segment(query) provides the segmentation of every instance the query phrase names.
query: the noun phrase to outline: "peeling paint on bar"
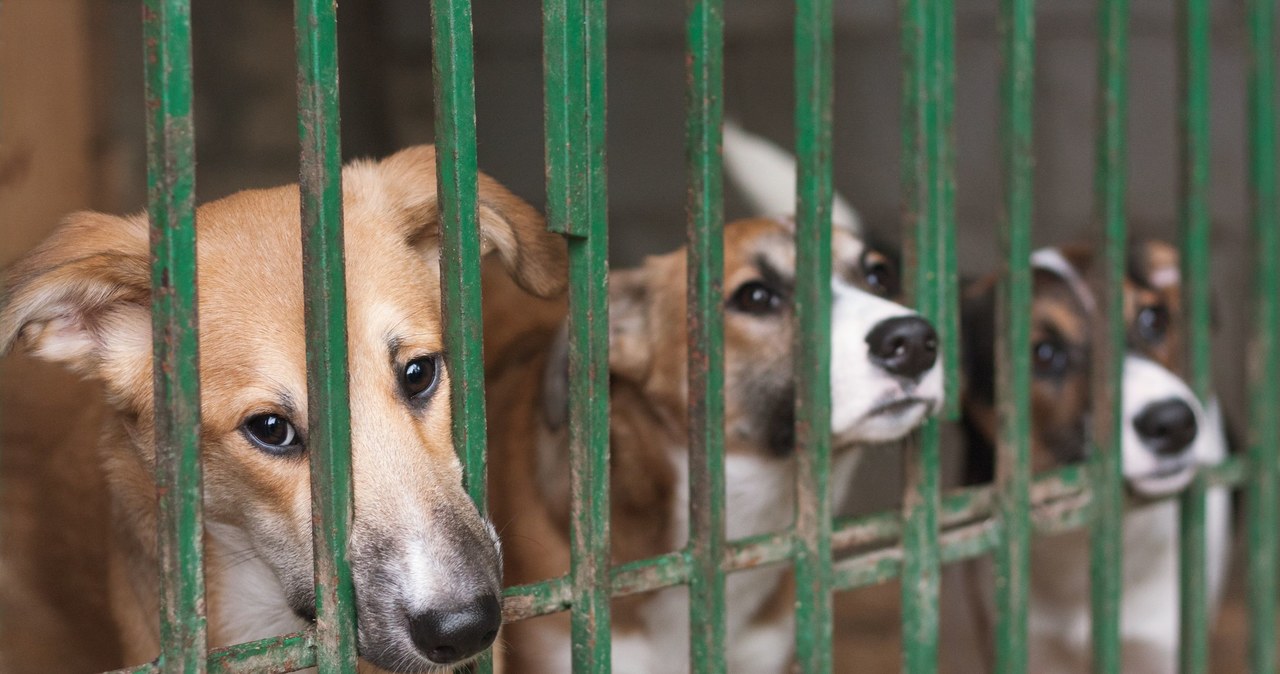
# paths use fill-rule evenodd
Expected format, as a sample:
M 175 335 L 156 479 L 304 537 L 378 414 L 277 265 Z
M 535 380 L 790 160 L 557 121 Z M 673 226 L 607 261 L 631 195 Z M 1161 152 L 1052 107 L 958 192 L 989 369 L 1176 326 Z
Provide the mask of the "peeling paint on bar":
M 152 269 L 153 382 L 155 406 L 156 486 L 158 494 L 158 532 L 160 627 L 161 652 L 157 665 L 157 672 L 204 672 L 207 645 L 204 574 L 202 563 L 203 539 L 199 364 L 196 276 L 195 176 L 190 0 L 144 0 L 143 8 L 147 110 L 147 173 Z
M 833 603 L 832 590 L 830 467 L 831 250 L 832 156 L 833 21 L 831 0 L 798 0 L 796 4 L 795 37 L 795 115 L 797 175 L 795 314 L 796 327 L 792 351 L 796 376 L 795 427 L 796 451 L 796 502 L 794 563 L 796 594 L 796 654 L 800 669 L 807 674 L 826 674 L 832 670 Z
M 316 664 L 319 674 L 354 672 L 356 664 L 356 631 L 354 589 L 346 551 L 353 517 L 350 418 L 347 359 L 346 304 L 339 121 L 336 7 L 333 0 L 295 0 L 295 22 L 298 56 L 298 86 L 304 313 L 307 350 L 308 446 L 311 472 L 314 560 L 316 587 Z
M 1127 66 L 1129 9 L 1127 0 L 1103 0 L 1100 6 L 1098 49 L 1098 124 L 1095 181 L 1095 210 L 1104 232 L 1101 284 L 1098 292 L 1101 320 L 1095 325 L 1095 350 L 1092 365 L 1092 401 L 1094 450 L 1092 483 L 1095 512 L 1091 534 L 1091 571 L 1093 666 L 1097 674 L 1115 674 L 1121 670 L 1120 609 L 1122 598 L 1122 546 L 1123 490 L 1121 474 L 1121 376 L 1125 343 L 1123 292 L 1127 258 L 1126 181 Z
M 689 0 L 686 24 L 687 53 L 685 148 L 688 177 L 687 214 L 688 259 L 687 264 L 687 310 L 689 425 L 689 539 L 687 545 L 687 565 L 668 564 L 664 569 L 682 568 L 689 585 L 690 662 L 699 664 L 705 674 L 722 674 L 725 670 L 725 575 L 720 563 L 725 553 L 724 385 L 723 279 L 723 209 L 721 147 L 723 112 L 723 58 L 724 24 L 722 0 Z

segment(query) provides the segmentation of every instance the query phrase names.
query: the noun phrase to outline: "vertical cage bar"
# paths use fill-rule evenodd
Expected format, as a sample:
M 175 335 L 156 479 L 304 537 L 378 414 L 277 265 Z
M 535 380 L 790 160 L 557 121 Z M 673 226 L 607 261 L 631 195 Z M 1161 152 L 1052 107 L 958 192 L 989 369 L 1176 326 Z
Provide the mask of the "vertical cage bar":
M 1280 220 L 1277 203 L 1277 188 L 1275 0 L 1250 0 L 1246 3 L 1249 60 L 1248 83 L 1249 166 L 1248 177 L 1255 250 L 1258 254 L 1255 287 L 1256 310 L 1250 373 L 1250 432 L 1249 456 L 1250 474 L 1246 488 L 1247 578 L 1250 625 L 1249 660 L 1252 672 L 1272 672 L 1276 671 L 1277 523 L 1277 446 L 1280 442 L 1280 427 L 1275 410 L 1280 409 L 1280 356 L 1277 352 L 1277 337 L 1280 333 L 1280 266 L 1277 262 Z
M 1121 384 L 1125 339 L 1123 305 L 1127 236 L 1125 187 L 1127 152 L 1125 129 L 1127 103 L 1128 0 L 1102 0 L 1099 21 L 1099 132 L 1096 152 L 1095 203 L 1104 231 L 1100 301 L 1102 319 L 1096 329 L 1098 349 L 1092 365 L 1095 454 L 1092 461 L 1094 517 L 1091 532 L 1091 578 L 1093 657 L 1094 671 L 1103 674 L 1118 672 L 1121 664 L 1120 609 L 1122 594 L 1122 538 L 1123 496 L 1121 474 Z
M 947 310 L 948 242 L 952 237 L 949 205 L 953 179 L 948 164 L 950 153 L 949 105 L 950 51 L 953 11 L 950 1 L 907 0 L 902 5 L 902 45 L 904 64 L 902 115 L 904 226 L 914 234 L 904 241 L 905 258 L 912 273 L 906 276 L 908 291 L 920 313 L 946 331 Z M 939 505 L 939 425 L 931 419 L 913 437 L 904 454 L 902 601 L 903 615 L 903 672 L 934 672 L 937 664 L 940 567 L 937 512 Z
M 796 324 L 793 353 L 796 376 L 796 507 L 795 530 L 796 623 L 797 656 L 802 671 L 812 674 L 832 671 L 832 585 L 830 473 L 831 226 L 832 180 L 831 135 L 832 131 L 833 39 L 832 0 L 798 0 L 795 27 L 795 118 L 798 170 L 796 224 Z
M 1181 44 L 1179 63 L 1180 113 L 1180 217 L 1183 294 L 1187 331 L 1186 365 L 1191 386 L 1202 403 L 1208 404 L 1212 396 L 1210 324 L 1210 241 L 1209 190 L 1210 130 L 1209 113 L 1210 5 L 1208 0 L 1188 0 L 1178 4 L 1178 25 Z M 1182 496 L 1180 502 L 1179 568 L 1180 670 L 1182 674 L 1203 674 L 1207 672 L 1209 625 L 1206 536 L 1206 480 L 1199 474 Z
M 1002 0 L 1000 23 L 1003 54 L 1002 89 L 1002 165 L 1005 188 L 1000 237 L 1008 271 L 997 287 L 996 372 L 1000 433 L 997 452 L 998 509 L 1002 544 L 995 547 L 997 616 L 996 625 L 996 672 L 1012 674 L 1027 669 L 1028 612 L 1030 565 L 1030 381 L 1032 274 L 1030 263 L 1033 214 L 1035 0 Z
M 955 185 L 954 101 L 956 60 L 954 0 L 940 0 L 932 3 L 937 54 L 934 60 L 935 80 L 933 84 L 938 107 L 938 134 L 935 139 L 938 144 L 939 162 L 937 169 L 939 204 L 939 216 L 936 220 L 938 247 L 937 274 L 938 312 L 935 321 L 941 339 L 940 350 L 944 372 L 945 418 L 958 420 L 960 395 L 959 286 L 956 253 L 956 229 L 954 225 Z
M 482 514 L 487 509 L 487 482 L 486 459 L 487 434 L 484 386 L 483 335 L 480 258 L 481 252 L 477 218 L 478 167 L 476 137 L 473 29 L 470 0 L 431 0 L 437 184 L 441 231 L 440 264 L 446 364 L 449 376 L 453 412 L 451 437 L 464 466 L 464 477 L 468 493 Z M 492 672 L 491 652 L 487 652 L 470 667 L 473 674 Z
M 572 498 L 571 528 L 572 644 L 573 671 L 577 673 L 610 671 L 609 536 L 608 333 L 607 316 L 608 264 L 605 155 L 605 0 L 544 0 L 544 66 L 548 224 L 550 230 L 567 233 L 570 271 L 569 375 L 570 379 L 570 462 Z
M 354 592 L 346 548 L 353 518 L 345 286 L 335 0 L 295 0 L 295 28 L 297 48 L 300 161 L 300 184 L 305 328 L 307 344 L 308 449 L 310 458 L 314 559 L 316 583 L 316 668 L 323 674 L 356 671 L 356 634 Z
M 202 475 L 200 459 L 200 409 L 196 232 L 194 195 L 195 169 L 189 0 L 147 0 L 143 3 L 146 93 L 149 122 L 147 131 L 148 191 L 152 261 L 153 380 L 155 409 L 156 481 L 158 492 L 158 546 L 160 565 L 160 672 L 204 672 L 207 646 L 202 558 Z
M 723 207 L 721 158 L 723 71 L 723 0 L 689 0 L 687 20 L 686 158 L 690 183 L 688 191 L 688 328 L 690 519 L 688 549 L 690 560 L 690 661 L 707 674 L 722 674 L 725 670 L 725 575 L 721 567 L 725 554 L 724 386 L 722 285 L 723 281 Z

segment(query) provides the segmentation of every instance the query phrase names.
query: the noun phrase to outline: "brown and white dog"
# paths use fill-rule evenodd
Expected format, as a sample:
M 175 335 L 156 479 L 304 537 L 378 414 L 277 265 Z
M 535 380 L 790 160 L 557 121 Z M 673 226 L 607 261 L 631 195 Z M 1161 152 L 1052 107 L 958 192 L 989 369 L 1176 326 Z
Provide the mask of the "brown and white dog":
M 80 402 L 73 433 L 60 432 L 64 419 L 26 420 L 60 440 L 46 443 L 34 431 L 4 445 L 5 459 L 31 469 L 6 476 L 7 517 L 3 582 L 31 590 L 7 595 L 2 636 L 8 673 L 65 671 L 70 663 L 99 670 L 147 661 L 158 653 L 157 571 L 148 231 L 147 217 L 78 213 L 8 272 L 0 321 L 0 348 L 19 343 L 38 358 L 59 362 L 98 384 Z M 468 499 L 451 438 L 449 376 L 443 361 L 434 149 L 423 145 L 378 162 L 358 161 L 343 170 L 354 515 L 349 551 L 358 605 L 358 641 L 363 670 L 422 671 L 466 661 L 489 646 L 500 624 L 501 567 L 497 535 Z M 307 454 L 307 397 L 298 187 L 243 191 L 203 206 L 197 212 L 206 568 L 210 643 L 219 646 L 303 628 L 314 615 L 312 532 Z M 480 176 L 480 234 L 524 290 L 550 296 L 562 289 L 566 255 L 559 237 L 546 233 L 539 213 L 487 176 Z M 92 635 L 97 651 L 77 656 L 79 639 L 60 640 L 25 618 L 40 615 L 72 634 Z M 75 493 L 82 506 L 64 520 L 49 519 L 47 502 Z
M 1175 672 L 1178 652 L 1178 503 L 1150 500 L 1179 492 L 1193 477 L 1198 465 L 1218 463 L 1226 456 L 1226 442 L 1216 404 L 1205 410 L 1178 374 L 1183 345 L 1178 253 L 1165 243 L 1150 241 L 1132 245 L 1123 293 L 1127 342 L 1122 379 L 1123 433 L 1121 440 L 1123 474 L 1131 499 L 1123 524 L 1123 570 L 1122 631 L 1125 672 Z M 1090 421 L 1090 363 L 1097 304 L 1088 281 L 1094 272 L 1091 254 L 1084 248 L 1046 248 L 1033 253 L 1032 452 L 1033 472 L 1084 460 L 1088 454 Z M 1087 672 L 1090 658 L 1089 559 L 1087 533 L 1077 530 L 1032 542 L 1030 672 Z M 993 476 L 994 440 L 998 428 L 994 403 L 994 276 L 975 283 L 967 289 L 963 316 L 965 385 L 964 417 L 968 439 L 968 480 L 988 483 Z M 1229 504 L 1225 490 L 1211 491 L 1208 516 L 1209 586 L 1212 603 L 1217 604 L 1229 552 Z M 984 619 L 991 620 L 989 604 Z
M 619 563 L 664 553 L 683 547 L 688 535 L 686 281 L 686 252 L 682 250 L 648 259 L 640 268 L 611 273 L 609 290 L 613 561 Z M 491 419 L 491 507 L 503 539 L 507 584 L 534 582 L 568 570 L 570 489 L 567 475 L 565 306 L 532 299 L 499 273 L 486 276 L 486 353 Z M 761 218 L 729 223 L 724 233 L 726 510 L 727 534 L 731 539 L 785 528 L 793 520 L 794 478 L 792 333 L 795 260 L 791 222 Z M 841 500 L 863 446 L 902 438 L 942 404 L 942 376 L 934 328 L 912 311 L 891 300 L 899 293 L 896 273 L 890 261 L 841 228 L 833 236 L 832 368 L 833 497 Z M 787 572 L 781 566 L 731 574 L 728 580 L 728 669 L 735 672 L 780 672 L 786 669 L 794 639 Z M 614 601 L 613 664 L 614 672 L 687 672 L 689 646 L 687 595 L 681 587 Z M 569 628 L 565 615 L 509 625 L 504 633 L 510 666 L 515 673 L 569 671 Z

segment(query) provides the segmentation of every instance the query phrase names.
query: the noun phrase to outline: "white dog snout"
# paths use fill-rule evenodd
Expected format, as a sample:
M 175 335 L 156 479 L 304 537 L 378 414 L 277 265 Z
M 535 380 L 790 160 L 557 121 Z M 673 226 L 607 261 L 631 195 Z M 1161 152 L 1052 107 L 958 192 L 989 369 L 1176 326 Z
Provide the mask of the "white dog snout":
M 1150 360 L 1133 355 L 1125 357 L 1123 379 L 1123 400 L 1124 422 L 1122 441 L 1123 474 L 1134 490 L 1149 496 L 1157 496 L 1181 490 L 1193 478 L 1196 464 L 1194 453 L 1198 434 L 1205 425 L 1203 408 L 1185 382 L 1169 370 Z
M 881 442 L 895 440 L 903 436 L 941 406 L 943 394 L 942 370 L 938 350 L 938 336 L 930 323 L 907 308 L 841 281 L 835 281 L 833 287 L 831 385 L 832 391 L 832 431 L 838 440 L 853 442 Z

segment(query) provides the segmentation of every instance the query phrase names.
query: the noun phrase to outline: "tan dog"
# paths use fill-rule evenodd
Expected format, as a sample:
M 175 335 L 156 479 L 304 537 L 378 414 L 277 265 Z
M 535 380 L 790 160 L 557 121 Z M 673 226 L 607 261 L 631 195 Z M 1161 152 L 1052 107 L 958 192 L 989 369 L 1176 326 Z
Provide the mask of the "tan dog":
M 1180 376 L 1183 347 L 1180 274 L 1177 250 L 1165 243 L 1150 241 L 1132 245 L 1124 288 L 1124 305 L 1127 346 L 1123 376 L 1122 465 L 1131 503 L 1123 524 L 1123 570 L 1122 631 L 1126 672 L 1175 672 L 1178 652 L 1178 503 L 1148 503 L 1147 499 L 1172 495 L 1187 485 L 1199 465 L 1219 462 L 1226 455 L 1226 445 L 1216 405 L 1205 410 Z M 1090 443 L 1090 361 L 1098 307 L 1088 281 L 1095 272 L 1092 254 L 1084 248 L 1045 248 L 1034 253 L 1031 458 L 1034 472 L 1085 460 Z M 1089 663 L 1088 540 L 1084 530 L 1035 540 L 1032 547 L 1030 672 L 1087 672 Z M 966 294 L 964 320 L 966 386 L 964 404 L 970 482 L 991 481 L 997 423 L 994 402 L 994 281 L 992 277 L 971 285 Z M 1228 552 L 1229 511 L 1226 492 L 1217 488 L 1210 493 L 1208 520 L 1210 602 L 1219 598 Z M 985 622 L 991 621 L 993 607 L 986 606 Z M 951 671 L 973 671 L 974 666 Z
M 686 284 L 686 255 L 683 249 L 610 276 L 610 338 L 613 561 L 619 563 L 664 553 L 684 545 L 688 536 Z M 507 584 L 534 582 L 567 572 L 569 495 L 566 425 L 567 385 L 563 303 L 534 301 L 492 268 L 486 278 L 486 348 L 491 417 L 491 506 L 503 539 Z M 734 222 L 725 228 L 725 367 L 727 534 L 731 539 L 781 529 L 792 523 L 794 498 L 792 341 L 794 260 L 793 226 L 787 221 L 757 219 Z M 935 332 L 925 320 L 890 299 L 898 294 L 898 278 L 890 261 L 841 228 L 833 232 L 832 373 L 833 497 L 841 501 L 863 445 L 900 439 L 941 405 L 942 379 Z M 790 661 L 794 633 L 785 566 L 732 574 L 728 580 L 728 669 L 735 672 L 782 672 Z M 614 672 L 687 672 L 689 647 L 686 592 L 681 587 L 614 601 L 613 662 Z M 512 672 L 566 672 L 570 658 L 568 620 L 564 614 L 509 626 L 504 633 Z
M 146 217 L 79 213 L 9 272 L 0 324 L 0 348 L 19 342 L 34 356 L 66 365 L 101 387 L 87 390 L 82 407 L 43 438 L 38 432 L 3 448 L 6 465 L 29 464 L 32 470 L 5 476 L 28 507 L 5 532 L 5 583 L 25 589 L 5 597 L 3 637 L 9 671 L 62 672 L 69 663 L 101 670 L 146 661 L 158 653 L 158 624 L 148 233 Z M 419 146 L 378 162 L 356 162 L 343 172 L 355 517 L 349 549 L 357 597 L 362 668 L 409 672 L 465 661 L 489 646 L 498 630 L 501 569 L 496 535 L 465 495 L 451 438 L 448 376 L 442 358 L 434 149 Z M 307 403 L 298 187 L 241 192 L 198 209 L 199 298 L 209 642 L 224 645 L 301 629 L 315 613 L 306 425 Z M 561 291 L 565 262 L 562 240 L 545 232 L 540 214 L 491 179 L 480 176 L 480 233 L 525 290 L 545 296 Z M 49 634 L 36 627 L 35 615 L 72 628 Z M 97 649 L 84 656 L 75 653 L 79 640 Z M 82 639 L 56 641 L 67 632 L 89 635 Z

